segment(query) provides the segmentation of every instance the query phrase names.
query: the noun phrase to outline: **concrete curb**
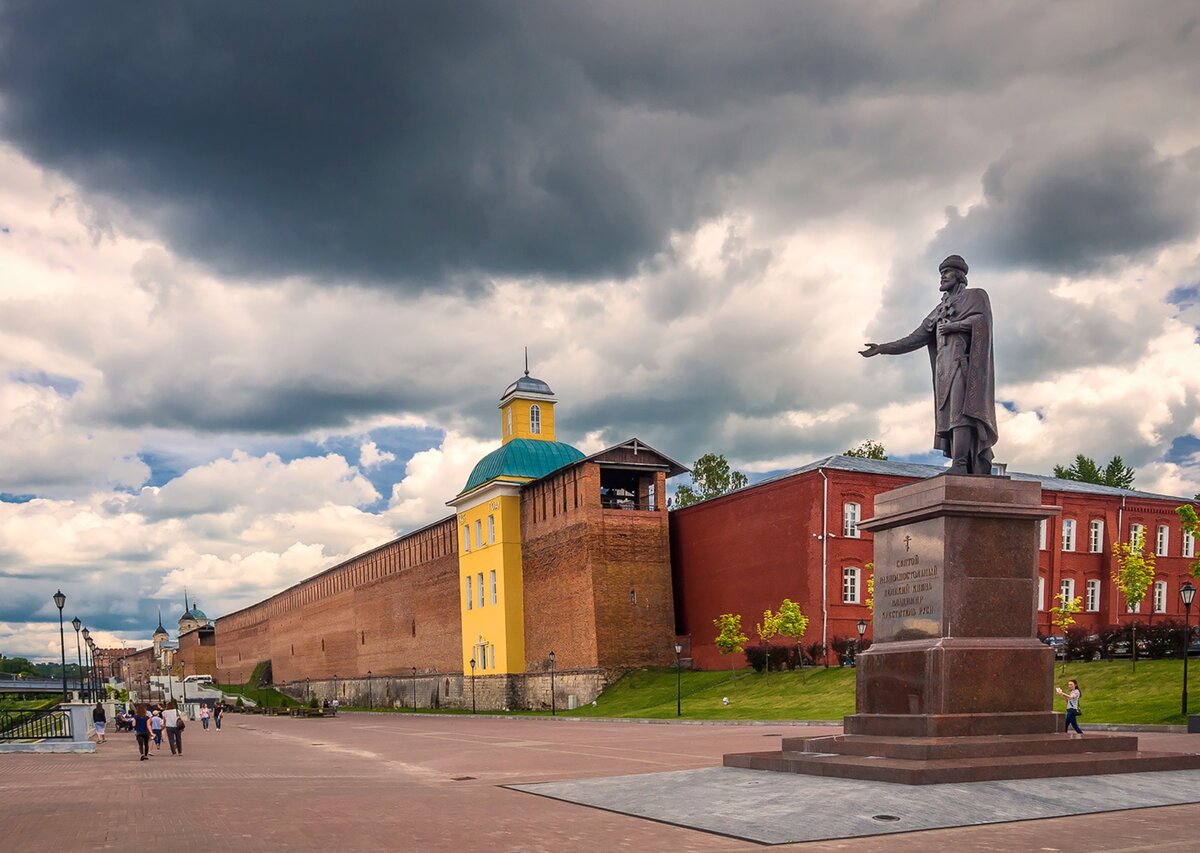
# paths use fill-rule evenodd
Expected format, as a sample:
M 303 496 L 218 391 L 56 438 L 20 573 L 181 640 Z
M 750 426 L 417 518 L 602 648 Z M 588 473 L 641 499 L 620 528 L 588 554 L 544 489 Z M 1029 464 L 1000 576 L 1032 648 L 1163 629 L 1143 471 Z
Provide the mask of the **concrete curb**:
M 636 723 L 670 725 L 715 726 L 746 726 L 841 727 L 842 720 L 801 720 L 789 719 L 767 720 L 698 720 L 682 718 L 628 718 L 606 717 L 548 716 L 490 714 L 444 714 L 422 711 L 402 713 L 380 711 L 340 709 L 339 715 L 429 716 L 434 717 L 452 716 L 456 718 L 471 719 L 538 720 L 584 723 Z M 1187 725 L 1125 724 L 1081 724 L 1082 729 L 1099 732 L 1131 732 L 1187 734 Z
M 96 752 L 96 743 L 88 741 L 82 742 L 64 741 L 59 742 L 5 743 L 0 745 L 0 754 L 9 753 L 39 753 L 80 754 Z

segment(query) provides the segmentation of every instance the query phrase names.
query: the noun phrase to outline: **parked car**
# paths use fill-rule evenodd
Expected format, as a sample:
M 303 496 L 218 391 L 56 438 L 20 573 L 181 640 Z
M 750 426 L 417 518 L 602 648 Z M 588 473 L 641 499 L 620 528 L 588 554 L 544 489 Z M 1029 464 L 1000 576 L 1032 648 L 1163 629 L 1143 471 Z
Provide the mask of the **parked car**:
M 1112 654 L 1113 657 L 1127 658 L 1132 657 L 1130 642 L 1126 640 L 1122 640 L 1114 643 Z M 1147 651 L 1147 646 L 1144 640 L 1138 639 L 1137 644 L 1138 654 L 1139 658 L 1144 657 Z
M 1056 658 L 1061 659 L 1065 657 L 1066 649 L 1066 639 L 1062 636 L 1052 635 L 1044 638 L 1042 641 L 1053 649 Z

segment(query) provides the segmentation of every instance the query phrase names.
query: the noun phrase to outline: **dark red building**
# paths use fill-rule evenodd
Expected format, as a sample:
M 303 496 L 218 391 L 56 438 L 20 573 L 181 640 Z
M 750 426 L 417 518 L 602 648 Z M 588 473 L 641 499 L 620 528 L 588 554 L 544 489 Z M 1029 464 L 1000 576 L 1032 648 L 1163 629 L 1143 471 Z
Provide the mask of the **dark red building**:
M 804 643 L 857 637 L 856 622 L 871 617 L 865 604 L 867 565 L 872 559 L 872 536 L 858 529 L 858 522 L 873 515 L 874 495 L 945 472 L 936 466 L 839 456 L 832 456 L 726 495 L 670 513 L 671 551 L 678 632 L 690 636 L 693 665 L 701 669 L 746 665 L 742 656 L 723 656 L 716 650 L 714 619 L 722 613 L 741 614 L 744 632 L 756 643 L 753 629 L 765 609 L 776 609 L 785 596 L 799 603 L 810 621 Z M 1182 618 L 1179 588 L 1195 555 L 1195 540 L 1183 532 L 1174 509 L 1188 499 L 1013 472 L 1011 478 L 1041 482 L 1044 503 L 1061 507 L 1063 515 L 1044 524 L 1040 546 L 1039 631 L 1051 633 L 1048 610 L 1059 591 L 1084 600 L 1076 624 L 1093 629 L 1128 619 L 1126 607 L 1114 592 L 1111 580 L 1114 542 L 1141 535 L 1157 555 L 1157 576 L 1138 612 L 1143 621 L 1160 614 Z

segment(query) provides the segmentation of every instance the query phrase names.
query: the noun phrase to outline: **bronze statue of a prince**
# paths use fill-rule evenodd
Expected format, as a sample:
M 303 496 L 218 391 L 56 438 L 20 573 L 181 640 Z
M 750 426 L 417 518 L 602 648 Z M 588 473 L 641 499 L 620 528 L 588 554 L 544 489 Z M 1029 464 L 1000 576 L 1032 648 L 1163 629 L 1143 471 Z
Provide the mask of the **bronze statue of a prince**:
M 953 461 L 947 473 L 986 475 L 992 474 L 993 447 L 997 439 L 994 393 L 994 366 L 990 301 L 985 290 L 967 287 L 968 264 L 960 255 L 950 255 L 940 265 L 942 300 L 912 333 L 898 340 L 882 344 L 869 343 L 860 354 L 866 357 L 907 353 L 927 347 L 932 367 L 935 411 L 934 447 Z

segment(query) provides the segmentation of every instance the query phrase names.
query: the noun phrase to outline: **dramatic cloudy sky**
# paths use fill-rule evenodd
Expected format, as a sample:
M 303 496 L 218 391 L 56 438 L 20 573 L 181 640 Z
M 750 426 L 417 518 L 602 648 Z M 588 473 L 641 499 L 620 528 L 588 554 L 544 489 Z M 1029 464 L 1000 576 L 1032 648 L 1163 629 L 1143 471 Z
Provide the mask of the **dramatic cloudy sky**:
M 560 398 L 560 437 L 590 451 L 635 435 L 681 461 L 718 450 L 747 472 L 777 471 L 876 438 L 897 458 L 929 460 L 930 382 L 924 356 L 863 361 L 855 349 L 908 333 L 937 300 L 937 260 L 961 252 L 994 304 L 1002 461 L 1041 474 L 1081 452 L 1134 465 L 1138 487 L 1187 496 L 1200 489 L 1200 28 L 1196 3 L 657 2 L 549 3 L 62 3 L 0 2 L 0 652 L 56 657 L 54 591 L 109 644 L 144 642 L 160 605 L 171 628 L 187 588 L 213 617 L 249 603 L 350 555 L 442 516 L 475 461 L 498 443 L 497 395 L 520 372 L 522 346 Z

